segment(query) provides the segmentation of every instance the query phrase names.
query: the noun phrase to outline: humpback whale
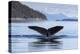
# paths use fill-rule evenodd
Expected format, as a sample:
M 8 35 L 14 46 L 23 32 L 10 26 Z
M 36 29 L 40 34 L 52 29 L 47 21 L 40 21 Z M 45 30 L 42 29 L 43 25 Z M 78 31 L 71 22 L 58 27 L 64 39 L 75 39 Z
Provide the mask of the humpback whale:
M 63 26 L 57 26 L 46 29 L 42 27 L 36 26 L 28 26 L 29 28 L 35 31 L 36 31 L 44 36 L 46 36 L 39 41 L 42 42 L 53 42 L 57 43 L 58 42 L 54 40 L 57 39 L 59 38 L 57 37 L 58 38 L 53 38 L 55 37 L 54 34 L 55 34 L 61 30 L 62 28 L 63 30 Z M 52 37 L 52 35 L 53 35 L 53 36 Z

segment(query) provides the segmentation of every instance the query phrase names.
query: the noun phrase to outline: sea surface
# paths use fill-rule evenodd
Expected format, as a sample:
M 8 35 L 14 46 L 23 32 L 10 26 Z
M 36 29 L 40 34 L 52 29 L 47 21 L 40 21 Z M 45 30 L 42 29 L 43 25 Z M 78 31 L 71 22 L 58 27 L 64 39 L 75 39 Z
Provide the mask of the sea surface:
M 10 28 L 11 33 L 10 42 L 9 41 L 10 47 L 9 45 L 10 49 L 9 49 L 12 53 L 16 54 L 14 53 L 20 53 L 31 52 L 35 52 L 38 51 L 36 52 L 43 51 L 53 51 L 60 50 L 73 49 L 77 49 L 78 47 L 78 43 L 77 45 L 78 39 L 77 41 L 78 37 L 78 33 L 77 35 L 78 31 L 77 26 L 77 22 L 65 21 L 46 21 L 44 22 L 40 22 L 36 23 L 38 22 L 26 23 L 12 23 L 11 26 L 11 30 Z M 64 28 L 60 31 L 54 35 L 52 36 L 55 36 L 56 38 L 56 36 L 61 38 L 57 39 L 57 41 L 61 42 L 59 44 L 51 43 L 42 43 L 44 44 L 38 43 L 33 43 L 35 42 L 39 42 L 39 39 L 43 37 L 44 36 L 35 31 L 28 28 L 28 26 L 39 26 L 47 29 L 52 27 L 59 26 L 63 26 Z

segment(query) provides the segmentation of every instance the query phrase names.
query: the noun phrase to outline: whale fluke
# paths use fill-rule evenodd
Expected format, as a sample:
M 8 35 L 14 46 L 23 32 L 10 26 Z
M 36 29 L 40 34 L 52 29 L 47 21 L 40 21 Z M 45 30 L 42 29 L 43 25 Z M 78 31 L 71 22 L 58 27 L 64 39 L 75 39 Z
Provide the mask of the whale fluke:
M 45 35 L 48 33 L 46 29 L 41 27 L 35 26 L 28 26 L 29 28 L 34 30 L 40 33 L 40 34 Z
M 52 27 L 48 29 L 48 35 L 53 35 L 60 31 L 62 28 L 63 30 L 63 26 L 54 26 L 56 27 Z
M 59 43 L 59 41 L 54 40 L 57 39 L 59 38 L 57 36 L 57 38 L 50 36 L 56 34 L 58 32 L 62 29 L 63 29 L 63 26 L 58 26 L 52 27 L 48 29 L 42 28 L 43 27 L 33 26 L 29 26 L 29 28 L 36 31 L 41 34 L 45 36 L 44 38 L 40 39 L 39 43 L 40 41 L 40 43 L 49 42 L 55 43 Z
M 62 28 L 63 30 L 63 26 L 58 26 L 52 27 L 48 29 L 42 28 L 43 27 L 33 26 L 28 26 L 29 28 L 34 30 L 38 32 L 43 35 L 48 36 L 53 35 L 60 31 Z

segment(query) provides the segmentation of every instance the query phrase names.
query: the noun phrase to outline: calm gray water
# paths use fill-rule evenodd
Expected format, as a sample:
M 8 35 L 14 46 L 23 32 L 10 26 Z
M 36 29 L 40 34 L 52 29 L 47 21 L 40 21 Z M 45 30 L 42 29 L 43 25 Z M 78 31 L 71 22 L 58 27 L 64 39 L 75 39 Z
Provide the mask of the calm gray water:
M 11 40 L 11 45 L 12 49 L 11 49 L 13 53 L 18 53 L 22 52 L 20 53 L 29 52 L 42 51 L 44 51 L 55 50 L 53 51 L 58 50 L 71 49 L 76 49 L 77 47 L 77 38 L 66 38 L 58 39 L 59 42 L 60 40 L 60 44 L 58 44 L 50 43 L 52 44 L 48 43 L 40 44 L 36 43 L 36 44 L 33 42 L 38 42 L 38 39 L 33 38 L 29 38 L 25 37 L 27 38 L 23 37 L 19 37 L 15 38 L 17 37 L 13 37 L 11 38 L 12 42 Z
M 10 42 L 11 46 L 11 52 L 16 53 L 23 53 L 28 52 L 43 51 L 52 51 L 53 49 L 53 51 L 57 50 L 72 49 L 76 49 L 78 47 L 77 44 L 77 22 L 42 22 L 38 23 L 12 23 L 11 32 L 12 35 L 15 35 L 11 37 L 11 44 Z M 56 34 L 54 35 L 59 35 L 57 36 L 64 35 L 59 39 L 56 40 L 60 42 L 60 44 L 48 43 L 41 44 L 35 43 L 33 42 L 38 42 L 37 36 L 36 38 L 34 35 L 40 35 L 40 34 L 34 31 L 29 29 L 30 28 L 26 27 L 31 25 L 36 26 L 40 26 L 46 28 L 48 28 L 59 25 L 64 26 L 64 29 L 59 32 Z M 20 35 L 20 37 L 18 36 L 14 36 L 16 35 Z M 22 36 L 25 35 L 26 35 L 26 37 Z

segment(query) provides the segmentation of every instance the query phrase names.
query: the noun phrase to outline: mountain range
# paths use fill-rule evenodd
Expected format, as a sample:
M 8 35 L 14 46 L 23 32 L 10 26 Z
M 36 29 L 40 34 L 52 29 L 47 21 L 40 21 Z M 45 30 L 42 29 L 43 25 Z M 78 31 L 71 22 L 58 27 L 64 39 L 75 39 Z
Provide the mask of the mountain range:
M 60 20 L 58 21 L 62 20 L 60 21 L 65 20 L 66 22 L 67 18 L 69 20 L 70 19 L 72 21 L 77 21 L 78 20 L 77 17 L 69 17 L 61 13 L 57 14 L 48 14 L 46 15 L 49 21 L 50 20 L 58 20 L 56 21 Z
M 33 9 L 30 7 L 21 3 L 18 1 L 10 1 L 9 4 L 9 20 L 11 20 L 11 22 L 23 22 L 32 21 L 36 21 L 39 20 L 37 21 L 42 20 L 47 20 L 46 16 L 42 13 Z

